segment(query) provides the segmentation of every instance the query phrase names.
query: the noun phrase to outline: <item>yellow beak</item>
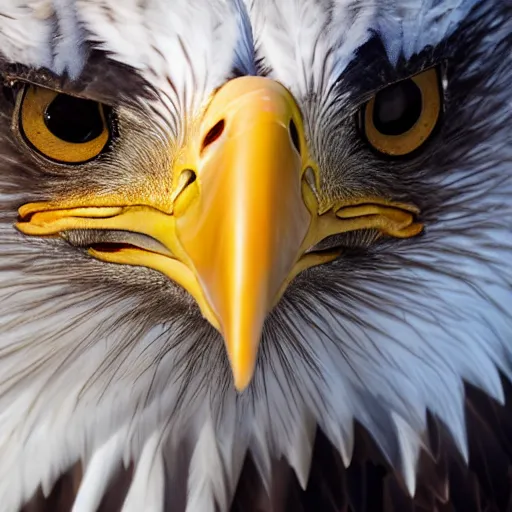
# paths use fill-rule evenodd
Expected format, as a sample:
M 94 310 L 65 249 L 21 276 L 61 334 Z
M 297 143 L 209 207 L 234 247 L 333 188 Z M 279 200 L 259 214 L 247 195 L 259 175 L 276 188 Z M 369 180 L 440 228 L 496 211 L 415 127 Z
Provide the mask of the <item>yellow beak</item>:
M 304 268 L 332 260 L 338 253 L 307 253 L 308 249 L 330 234 L 366 228 L 374 228 L 393 236 L 414 236 L 422 227 L 414 222 L 415 207 L 392 204 L 385 200 L 360 198 L 348 204 L 341 203 L 319 216 L 317 201 L 313 190 L 318 184 L 317 170 L 308 155 L 301 115 L 295 100 L 283 86 L 271 80 L 258 77 L 244 77 L 230 81 L 216 93 L 207 108 L 195 135 L 190 138 L 173 169 L 172 207 L 165 212 L 149 200 L 137 202 L 146 206 L 123 205 L 121 198 L 103 198 L 93 197 L 48 203 L 31 203 L 20 208 L 21 221 L 16 225 L 24 234 L 41 236 L 86 229 L 121 230 L 143 234 L 159 242 L 163 250 L 134 247 L 110 251 L 91 249 L 90 253 L 96 258 L 111 262 L 147 266 L 165 274 L 189 291 L 197 301 L 204 316 L 223 334 L 237 389 L 243 390 L 252 379 L 265 318 L 281 296 L 290 280 Z
M 208 109 L 203 124 L 207 133 L 203 137 L 210 144 L 202 144 L 196 166 L 199 194 L 185 207 L 180 206 L 175 212 L 177 237 L 188 256 L 225 341 L 237 389 L 245 388 L 253 373 L 264 320 L 275 301 L 279 290 L 299 258 L 301 245 L 306 236 L 311 218 L 302 198 L 301 181 L 303 164 L 289 127 L 300 120 L 294 100 L 283 87 L 272 81 L 259 78 L 246 78 L 231 82 L 219 91 Z M 211 126 L 216 137 L 210 143 L 211 135 Z

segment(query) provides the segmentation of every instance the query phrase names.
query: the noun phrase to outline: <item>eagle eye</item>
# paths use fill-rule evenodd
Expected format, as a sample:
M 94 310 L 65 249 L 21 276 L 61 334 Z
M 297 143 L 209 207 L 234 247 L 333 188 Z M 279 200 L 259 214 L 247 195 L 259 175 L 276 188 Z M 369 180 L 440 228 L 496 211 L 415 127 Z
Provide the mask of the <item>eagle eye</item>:
M 20 133 L 31 148 L 35 149 L 41 155 L 55 162 L 69 164 L 75 164 L 84 163 L 93 159 L 101 154 L 107 145 L 110 138 L 110 129 L 107 122 L 108 117 L 105 106 L 97 102 L 72 96 L 38 86 L 29 85 L 20 91 L 20 97 L 18 109 Z
M 380 152 L 392 156 L 404 156 L 414 151 L 424 144 L 432 134 L 440 117 L 441 109 L 441 100 L 440 83 L 437 68 L 432 68 L 414 76 L 392 84 L 381 90 L 362 108 L 361 117 L 364 135 L 371 146 Z

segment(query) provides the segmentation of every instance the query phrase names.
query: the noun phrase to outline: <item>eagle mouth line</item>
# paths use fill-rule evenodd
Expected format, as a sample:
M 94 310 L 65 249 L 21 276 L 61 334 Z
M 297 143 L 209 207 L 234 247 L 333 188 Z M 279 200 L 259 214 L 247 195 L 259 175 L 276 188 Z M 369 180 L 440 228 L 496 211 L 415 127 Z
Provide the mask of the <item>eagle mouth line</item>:
M 17 226 L 23 233 L 32 235 L 60 237 L 74 247 L 85 249 L 91 249 L 96 253 L 116 253 L 127 249 L 156 254 L 176 260 L 181 258 L 173 253 L 174 244 L 165 243 L 170 236 L 175 239 L 174 224 L 174 216 L 151 206 L 122 206 L 54 208 L 33 208 L 36 203 L 27 208 L 21 208 Z M 332 225 L 324 231 L 317 229 L 315 238 L 305 238 L 301 253 L 296 261 L 299 268 L 305 263 L 319 257 L 323 263 L 338 258 L 344 250 L 343 245 L 336 245 L 326 248 L 318 247 L 322 241 L 333 235 L 349 231 L 355 232 L 374 227 L 381 233 L 401 238 L 417 235 L 424 228 L 418 221 L 419 210 L 411 205 L 363 200 L 332 208 L 320 215 L 313 217 L 313 222 L 323 222 L 325 218 Z M 166 234 L 149 229 L 146 223 L 140 224 L 140 215 L 145 212 L 151 213 L 152 217 L 164 218 L 169 225 Z M 119 218 L 132 213 L 138 229 L 131 229 L 130 221 L 118 223 Z M 37 230 L 26 231 L 32 224 Z M 348 228 L 342 224 L 349 224 Z
M 85 249 L 92 249 L 99 252 L 118 252 L 124 249 L 132 249 L 159 254 L 175 259 L 175 257 L 169 249 L 156 239 L 148 235 L 127 230 L 78 229 L 62 231 L 57 235 L 73 247 Z M 327 247 L 318 247 L 318 245 L 305 251 L 299 260 L 308 255 L 317 255 L 337 257 L 345 248 L 343 244 L 337 244 Z
M 101 252 L 118 252 L 124 249 L 134 249 L 159 254 L 173 258 L 173 254 L 166 246 L 156 239 L 148 235 L 136 232 L 125 230 L 110 230 L 88 229 L 80 230 L 68 230 L 60 233 L 60 237 L 74 247 L 86 249 L 91 249 Z
M 161 255 L 176 260 L 172 252 L 159 241 L 151 236 L 136 232 L 125 230 L 72 229 L 58 233 L 57 236 L 61 238 L 74 248 L 81 249 L 94 254 L 109 254 L 121 253 L 127 250 Z M 320 257 L 324 262 L 333 261 L 341 256 L 344 249 L 344 245 L 340 244 L 325 248 L 312 247 L 299 257 L 296 264 L 300 269 L 303 263 L 307 262 L 312 258 Z

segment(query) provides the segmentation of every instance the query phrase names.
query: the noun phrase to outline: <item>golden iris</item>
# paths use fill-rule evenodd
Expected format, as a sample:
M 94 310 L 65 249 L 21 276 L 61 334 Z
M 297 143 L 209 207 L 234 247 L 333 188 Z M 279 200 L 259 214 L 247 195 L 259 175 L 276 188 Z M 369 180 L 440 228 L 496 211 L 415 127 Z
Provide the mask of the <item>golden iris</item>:
M 48 159 L 61 163 L 72 164 L 84 163 L 97 157 L 104 149 L 110 139 L 110 131 L 106 119 L 104 106 L 97 102 L 57 92 L 46 88 L 31 85 L 25 87 L 20 94 L 19 117 L 20 131 L 24 138 L 35 150 Z
M 403 156 L 413 152 L 425 143 L 432 134 L 440 117 L 441 109 L 441 97 L 439 76 L 436 68 L 432 68 L 409 78 L 392 84 L 378 92 L 363 108 L 363 117 L 364 133 L 369 143 L 379 152 L 392 156 Z

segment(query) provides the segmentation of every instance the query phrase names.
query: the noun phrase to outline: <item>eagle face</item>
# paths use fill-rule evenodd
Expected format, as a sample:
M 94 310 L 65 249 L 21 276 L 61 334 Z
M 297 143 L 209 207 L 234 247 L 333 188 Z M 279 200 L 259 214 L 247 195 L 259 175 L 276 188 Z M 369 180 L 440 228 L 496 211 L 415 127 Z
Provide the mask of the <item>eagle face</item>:
M 150 501 L 158 511 L 188 470 L 186 510 L 228 509 L 247 453 L 264 481 L 271 481 L 273 461 L 284 457 L 306 487 L 315 432 L 319 427 L 349 466 L 354 442 L 353 422 L 362 424 L 414 494 L 419 448 L 426 449 L 427 410 L 445 424 L 462 456 L 467 457 L 463 382 L 475 385 L 500 403 L 504 398 L 500 374 L 511 377 L 512 165 L 510 82 L 512 70 L 511 7 L 504 2 L 464 0 L 362 3 L 337 0 L 218 0 L 129 2 L 57 0 L 30 5 L 0 1 L 0 72 L 4 82 L 0 122 L 0 376 L 0 495 L 8 510 L 15 510 L 41 486 L 48 493 L 59 475 L 80 460 L 85 473 L 76 501 L 95 509 L 118 466 L 134 464 L 134 479 L 125 501 L 133 507 Z

